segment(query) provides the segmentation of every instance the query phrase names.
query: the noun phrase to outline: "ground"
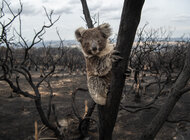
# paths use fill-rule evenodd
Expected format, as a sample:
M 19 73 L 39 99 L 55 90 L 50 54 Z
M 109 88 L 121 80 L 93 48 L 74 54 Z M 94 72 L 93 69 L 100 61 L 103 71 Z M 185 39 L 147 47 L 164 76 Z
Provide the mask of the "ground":
M 5 82 L 0 81 L 0 140 L 28 140 L 32 138 L 34 134 L 34 122 L 37 121 L 38 122 L 39 130 L 42 126 L 39 116 L 36 110 L 33 100 L 22 96 L 18 96 L 14 92 L 13 97 L 10 97 L 12 91 Z M 54 94 L 53 102 L 56 106 L 56 110 L 59 121 L 67 128 L 66 132 L 66 139 L 72 139 L 78 135 L 76 126 L 77 120 L 73 113 L 71 106 L 71 93 L 78 87 L 82 88 L 86 88 L 86 79 L 85 75 L 79 74 L 72 75 L 66 74 L 55 74 L 51 81 L 52 86 Z M 144 129 L 157 112 L 155 109 L 149 109 L 137 112 L 138 113 L 130 113 L 126 111 L 121 109 L 119 112 L 113 135 L 113 140 L 136 140 L 140 135 Z M 170 123 L 166 122 L 163 127 L 158 134 L 155 140 L 190 140 L 190 124 L 186 122 L 174 123 Z M 190 94 L 186 93 L 179 101 L 175 107 L 170 117 L 171 119 L 176 120 L 187 118 L 188 120 L 190 115 Z M 79 92 L 76 98 L 76 102 L 77 106 L 83 116 L 84 110 L 84 102 L 90 98 L 88 94 L 84 92 Z M 42 95 L 42 105 L 45 111 L 47 111 L 48 100 L 49 94 L 48 90 L 44 84 L 40 88 Z M 126 94 L 126 99 L 122 99 L 123 104 L 128 105 L 137 105 L 142 104 L 145 102 L 137 103 L 134 102 L 134 94 Z M 148 102 L 154 94 L 157 89 L 153 85 L 149 90 L 150 95 L 142 95 L 142 99 Z M 25 88 L 28 91 L 32 91 L 28 84 L 21 78 L 21 87 Z M 156 103 L 157 106 L 161 105 L 164 101 L 167 95 L 162 95 L 160 100 Z M 39 73 L 34 73 L 34 81 L 36 81 L 40 78 Z M 97 110 L 96 108 L 93 114 L 93 118 L 97 120 Z M 91 133 L 96 139 L 97 133 Z

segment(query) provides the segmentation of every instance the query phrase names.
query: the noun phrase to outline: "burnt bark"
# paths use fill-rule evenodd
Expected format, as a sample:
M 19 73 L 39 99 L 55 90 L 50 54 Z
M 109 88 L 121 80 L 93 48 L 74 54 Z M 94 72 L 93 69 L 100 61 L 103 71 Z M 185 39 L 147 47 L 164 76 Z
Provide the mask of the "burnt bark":
M 110 89 L 110 93 L 108 93 L 108 95 L 107 102 L 105 106 L 98 105 L 99 117 L 99 121 L 100 129 L 99 127 L 100 132 L 99 136 L 99 140 L 112 140 L 112 134 L 115 123 L 117 118 L 118 110 L 122 93 L 123 88 L 125 81 L 126 75 L 125 77 L 125 72 L 127 68 L 129 58 L 136 31 L 139 23 L 140 22 L 141 12 L 144 2 L 144 0 L 125 0 L 124 3 L 121 19 L 119 31 L 117 40 L 116 49 L 120 52 L 120 56 L 123 57 L 123 60 L 117 63 L 113 63 L 112 73 L 112 77 Z
M 89 10 L 87 4 L 86 0 L 81 0 L 82 5 L 83 9 L 83 13 L 85 17 L 85 18 L 88 28 L 93 28 L 94 27 L 92 21 Z
M 187 83 L 190 78 L 190 45 L 186 54 L 186 56 L 185 63 L 183 69 L 178 78 L 174 84 L 172 88 L 169 96 L 166 102 L 161 108 L 157 114 L 153 119 L 150 124 L 146 129 L 140 138 L 140 140 L 153 140 L 158 132 L 159 132 L 160 128 L 162 127 L 164 123 L 167 119 L 169 115 L 173 109 L 178 100 L 179 100 L 184 93 L 188 91 L 184 89 Z

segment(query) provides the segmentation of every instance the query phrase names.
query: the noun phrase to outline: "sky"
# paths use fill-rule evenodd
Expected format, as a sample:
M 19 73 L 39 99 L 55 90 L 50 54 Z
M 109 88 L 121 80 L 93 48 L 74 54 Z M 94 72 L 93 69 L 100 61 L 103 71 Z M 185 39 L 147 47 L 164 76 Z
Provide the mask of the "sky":
M 21 0 L 23 7 L 23 11 L 21 15 L 22 23 L 22 33 L 25 38 L 29 41 L 35 34 L 34 30 L 37 31 L 47 22 L 43 6 L 49 11 L 54 10 L 53 19 L 55 19 L 59 16 L 61 16 L 59 20 L 51 29 L 47 29 L 43 39 L 48 40 L 57 40 L 59 39 L 57 35 L 56 30 L 58 30 L 60 35 L 62 39 L 69 40 L 75 40 L 74 31 L 81 26 L 86 27 L 86 24 L 82 18 L 83 16 L 82 6 L 80 0 Z M 190 36 L 190 10 L 189 6 L 190 4 L 190 0 L 145 0 L 140 21 L 139 28 L 148 22 L 148 28 L 156 29 L 162 27 L 173 32 L 173 37 L 179 37 L 185 34 L 185 35 Z M 96 16 L 96 19 L 99 14 L 99 24 L 104 23 L 109 23 L 113 30 L 113 34 L 117 34 L 119 26 L 122 9 L 124 0 L 87 0 L 88 6 L 90 10 L 91 16 Z M 19 7 L 19 0 L 6 0 L 15 13 Z M 0 20 L 6 20 L 10 16 L 10 12 L 5 8 L 5 12 L 6 16 Z M 18 29 L 19 25 L 18 18 L 12 26 Z

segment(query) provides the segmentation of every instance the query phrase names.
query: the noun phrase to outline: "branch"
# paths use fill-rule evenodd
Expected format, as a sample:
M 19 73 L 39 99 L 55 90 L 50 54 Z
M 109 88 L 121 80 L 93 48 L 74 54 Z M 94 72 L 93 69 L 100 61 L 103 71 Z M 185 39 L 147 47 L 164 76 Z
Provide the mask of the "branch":
M 51 71 L 47 74 L 37 83 L 36 87 L 38 88 L 43 81 L 55 71 L 55 65 L 53 65 L 53 67 Z
M 60 15 L 56 20 L 52 21 L 51 17 L 52 18 L 53 11 L 51 11 L 49 17 L 47 12 L 45 8 L 45 12 L 50 23 L 48 24 L 50 25 L 46 25 L 42 26 L 41 30 L 38 31 L 35 35 L 33 39 L 31 44 L 28 49 L 29 49 L 35 45 L 35 44 L 39 43 L 42 39 L 41 37 L 44 35 L 46 27 L 47 28 L 49 28 L 53 26 L 60 18 Z M 37 37 L 39 39 L 40 40 L 36 41 Z
M 2 0 L 0 11 L 0 18 L 1 18 L 5 15 L 4 12 L 4 2 Z
M 6 1 L 7 0 L 3 0 L 4 4 L 5 3 L 13 17 L 14 18 L 8 19 L 10 20 L 5 26 L 4 24 L 4 28 L 8 27 L 21 13 L 23 9 L 23 6 L 20 0 L 19 0 L 20 8 L 19 10 L 18 8 L 18 14 L 17 12 L 16 16 L 10 7 L 10 3 L 9 5 Z M 2 23 L 1 22 L 1 24 L 2 24 Z
M 86 0 L 81 0 L 82 5 L 83 9 L 83 13 L 85 17 L 85 18 L 88 28 L 93 28 L 94 27 L 92 22 L 89 10 L 87 4 Z
M 37 97 L 31 94 L 30 94 L 27 92 L 22 91 L 19 87 L 16 87 L 13 83 L 13 82 L 6 78 L 3 80 L 6 81 L 13 90 L 13 92 L 18 93 L 16 94 L 20 94 L 26 97 L 32 98 L 33 99 L 37 99 Z
M 82 121 L 82 117 L 80 115 L 76 106 L 75 99 L 76 93 L 79 91 L 83 91 L 87 92 L 89 90 L 81 88 L 77 88 L 72 94 L 72 108 L 76 117 L 77 117 L 79 121 Z

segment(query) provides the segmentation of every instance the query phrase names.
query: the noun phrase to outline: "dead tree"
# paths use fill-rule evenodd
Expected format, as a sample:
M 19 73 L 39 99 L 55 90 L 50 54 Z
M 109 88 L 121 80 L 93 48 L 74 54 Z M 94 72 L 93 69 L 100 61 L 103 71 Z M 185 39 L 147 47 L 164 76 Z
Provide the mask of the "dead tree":
M 178 78 L 174 84 L 172 88 L 169 96 L 167 100 L 163 106 L 161 108 L 157 114 L 153 119 L 150 124 L 145 130 L 140 139 L 141 140 L 153 140 L 156 135 L 159 131 L 162 126 L 167 119 L 169 115 L 173 109 L 175 105 L 180 98 L 183 94 L 190 90 L 190 87 L 186 87 L 188 80 L 189 82 L 190 76 L 190 45 L 186 53 L 186 57 L 185 62 L 183 69 Z
M 34 37 L 32 38 L 32 42 L 29 44 L 25 39 L 22 34 L 21 27 L 21 18 L 19 18 L 20 23 L 20 27 L 19 31 L 15 31 L 19 39 L 21 40 L 17 43 L 16 44 L 15 35 L 11 36 L 11 37 L 7 35 L 10 30 L 11 26 L 11 25 L 15 20 L 17 18 L 21 16 L 22 8 L 23 7 L 21 1 L 20 4 L 20 8 L 16 14 L 13 12 L 9 4 L 4 0 L 3 0 L 3 4 L 5 4 L 11 14 L 11 16 L 7 22 L 0 22 L 1 29 L 0 40 L 0 46 L 1 44 L 5 45 L 5 52 L 6 50 L 4 57 L 0 59 L 0 65 L 1 69 L 0 81 L 4 81 L 8 83 L 10 87 L 13 91 L 14 92 L 25 97 L 27 97 L 33 99 L 40 117 L 43 124 L 54 132 L 57 137 L 62 138 L 63 138 L 63 133 L 59 130 L 59 126 L 52 123 L 48 120 L 48 117 L 44 111 L 41 104 L 41 95 L 39 89 L 40 85 L 50 76 L 54 73 L 56 63 L 52 63 L 52 65 L 51 70 L 50 70 L 46 73 L 45 74 L 43 78 L 36 82 L 34 82 L 33 77 L 31 72 L 27 69 L 28 61 L 30 61 L 30 50 L 37 44 L 43 40 L 42 37 L 45 33 L 45 29 L 52 27 L 59 18 L 59 16 L 56 20 L 52 20 L 52 16 L 53 12 L 47 13 L 46 9 L 45 8 L 45 12 L 49 22 L 49 24 L 45 25 L 43 25 L 39 31 L 35 33 Z M 22 58 L 18 63 L 14 63 L 15 59 L 16 59 L 14 55 L 14 51 L 13 47 L 15 46 L 19 46 L 24 49 L 23 53 Z M 30 86 L 31 87 L 34 94 L 24 90 L 22 86 L 21 88 L 20 81 L 20 77 L 23 77 Z M 2 8 L 1 10 L 2 14 L 1 19 L 5 14 Z M 15 78 L 11 76 L 14 74 Z
M 110 140 L 112 139 L 112 135 L 113 129 L 114 128 L 117 116 L 120 103 L 121 96 L 125 81 L 126 75 L 125 77 L 125 72 L 127 68 L 130 54 L 136 31 L 139 23 L 140 22 L 141 12 L 144 2 L 144 0 L 125 0 L 124 3 L 123 8 L 120 25 L 117 41 L 116 48 L 120 53 L 120 56 L 123 57 L 123 60 L 117 64 L 118 63 L 113 63 L 112 73 L 112 77 L 110 89 L 110 93 L 108 93 L 107 101 L 105 106 L 102 106 L 98 105 L 99 115 L 100 130 L 99 139 L 102 140 Z

